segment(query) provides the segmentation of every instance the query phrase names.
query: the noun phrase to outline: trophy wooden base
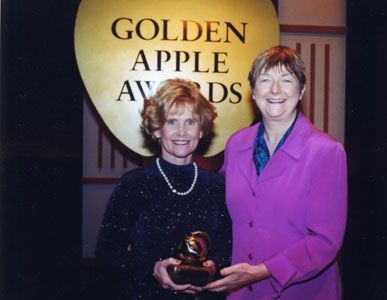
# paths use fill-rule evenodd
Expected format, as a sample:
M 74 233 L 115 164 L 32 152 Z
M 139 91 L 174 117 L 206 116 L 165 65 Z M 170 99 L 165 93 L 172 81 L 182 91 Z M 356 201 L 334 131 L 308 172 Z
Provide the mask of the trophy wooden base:
M 178 265 L 174 264 L 168 266 L 168 273 L 174 283 L 179 285 L 186 284 L 191 284 L 195 286 L 205 286 L 209 282 L 213 280 L 213 273 L 210 267 L 197 266 L 183 265 Z

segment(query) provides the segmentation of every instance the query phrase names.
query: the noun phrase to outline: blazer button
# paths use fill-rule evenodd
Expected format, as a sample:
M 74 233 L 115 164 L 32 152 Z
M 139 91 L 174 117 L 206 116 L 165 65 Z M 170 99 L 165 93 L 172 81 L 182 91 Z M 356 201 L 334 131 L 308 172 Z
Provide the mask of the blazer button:
M 255 197 L 255 193 L 254 190 L 252 194 L 253 196 L 254 197 Z
M 250 253 L 249 255 L 248 253 L 248 257 L 251 261 L 253 259 L 253 255 Z
M 252 286 L 250 285 L 249 284 L 248 289 L 251 293 L 253 290 Z
M 254 225 L 253 221 L 250 221 L 249 223 L 249 227 L 253 227 Z

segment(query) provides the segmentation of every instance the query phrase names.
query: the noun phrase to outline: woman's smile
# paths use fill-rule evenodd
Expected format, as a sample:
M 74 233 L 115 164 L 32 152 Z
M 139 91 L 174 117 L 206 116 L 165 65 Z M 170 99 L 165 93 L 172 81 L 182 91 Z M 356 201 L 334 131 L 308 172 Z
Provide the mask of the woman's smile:
M 172 142 L 176 144 L 177 145 L 186 145 L 190 142 L 187 140 L 173 140 Z
M 280 99 L 272 98 L 268 98 L 265 100 L 272 104 L 281 104 L 285 102 L 287 100 L 285 99 Z

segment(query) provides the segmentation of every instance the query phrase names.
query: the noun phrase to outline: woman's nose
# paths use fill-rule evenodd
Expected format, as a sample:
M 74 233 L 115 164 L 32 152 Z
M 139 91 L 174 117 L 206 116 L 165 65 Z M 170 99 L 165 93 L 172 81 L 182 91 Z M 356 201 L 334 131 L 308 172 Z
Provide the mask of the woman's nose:
M 184 136 L 185 134 L 185 128 L 184 124 L 181 124 L 178 129 L 178 135 L 180 136 Z
M 271 86 L 271 92 L 274 94 L 276 94 L 280 92 L 280 87 L 278 82 L 277 81 L 273 81 L 272 85 Z

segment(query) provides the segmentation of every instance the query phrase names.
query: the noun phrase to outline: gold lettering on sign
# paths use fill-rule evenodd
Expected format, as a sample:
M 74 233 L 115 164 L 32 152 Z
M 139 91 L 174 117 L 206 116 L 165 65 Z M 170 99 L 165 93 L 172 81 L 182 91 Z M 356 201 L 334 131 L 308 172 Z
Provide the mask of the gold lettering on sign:
M 131 18 L 124 17 L 120 17 L 113 22 L 111 28 L 112 34 L 117 38 L 123 40 L 139 39 L 144 40 L 152 40 L 157 39 L 165 41 L 197 41 L 202 39 L 207 42 L 219 42 L 230 43 L 230 36 L 233 36 L 242 43 L 245 43 L 247 22 L 242 22 L 236 26 L 230 22 L 210 21 L 206 21 L 202 24 L 195 20 L 182 20 L 177 23 L 171 23 L 171 19 L 165 19 L 155 20 L 150 18 L 146 18 L 136 21 Z M 175 28 L 180 25 L 181 35 L 171 37 L 168 28 Z
M 115 0 L 113 5 L 107 0 L 81 0 L 75 26 L 75 49 L 78 66 L 87 91 L 94 105 L 109 129 L 120 141 L 131 149 L 145 156 L 152 155 L 146 147 L 139 126 L 141 122 L 140 111 L 143 105 L 143 99 L 153 93 L 161 81 L 170 78 L 182 78 L 191 80 L 199 86 L 202 93 L 216 106 L 218 117 L 215 121 L 214 137 L 205 156 L 212 156 L 222 151 L 228 138 L 239 129 L 250 125 L 255 116 L 247 74 L 251 64 L 258 52 L 263 49 L 279 43 L 279 23 L 271 0 L 238 0 L 238 5 L 232 0 L 180 0 L 177 6 L 176 0 L 165 0 L 156 2 L 151 0 Z

